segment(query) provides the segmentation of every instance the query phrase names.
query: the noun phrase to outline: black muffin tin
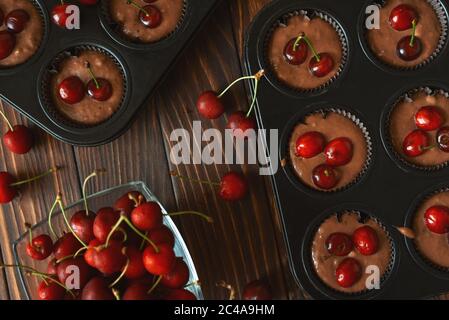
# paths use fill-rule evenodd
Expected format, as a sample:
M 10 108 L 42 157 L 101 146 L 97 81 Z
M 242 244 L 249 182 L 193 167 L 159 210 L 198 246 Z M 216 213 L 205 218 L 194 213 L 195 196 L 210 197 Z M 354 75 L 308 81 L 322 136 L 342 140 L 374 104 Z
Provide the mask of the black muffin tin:
M 45 31 L 42 43 L 39 50 L 30 60 L 23 64 L 12 68 L 0 69 L 0 95 L 18 111 L 56 138 L 75 145 L 90 146 L 103 144 L 111 141 L 116 138 L 126 130 L 142 105 L 160 82 L 181 51 L 191 39 L 195 32 L 220 0 L 185 0 L 185 11 L 181 22 L 176 30 L 166 38 L 151 44 L 137 44 L 125 39 L 116 32 L 116 27 L 105 14 L 108 0 L 103 0 L 96 6 L 79 6 L 81 10 L 81 28 L 77 30 L 64 30 L 51 23 L 49 15 L 53 6 L 61 2 L 57 0 L 30 0 L 40 8 L 45 26 Z M 110 119 L 96 126 L 81 126 L 64 121 L 53 112 L 46 102 L 45 95 L 42 91 L 42 82 L 55 57 L 65 52 L 72 52 L 84 47 L 93 48 L 110 54 L 118 63 L 124 74 L 126 89 L 122 105 Z M 77 4 L 77 0 L 71 3 Z
M 367 129 L 372 145 L 372 154 L 364 175 L 352 185 L 338 192 L 321 192 L 305 186 L 294 173 L 289 162 L 272 176 L 272 182 L 282 220 L 291 269 L 299 285 L 316 299 L 390 299 L 425 298 L 449 291 L 449 270 L 441 270 L 426 262 L 416 251 L 412 240 L 408 240 L 396 230 L 394 226 L 410 226 L 417 206 L 429 193 L 449 187 L 449 167 L 443 167 L 436 170 L 424 170 L 406 165 L 393 154 L 386 141 L 385 122 L 392 103 L 401 95 L 412 89 L 422 87 L 438 88 L 448 91 L 449 54 L 446 41 L 439 55 L 425 66 L 416 70 L 395 70 L 374 59 L 367 49 L 364 34 L 365 8 L 375 1 L 350 0 L 346 1 L 314 0 L 295 1 L 279 0 L 271 3 L 259 13 L 248 30 L 245 48 L 246 72 L 253 75 L 260 69 L 267 69 L 267 78 L 262 80 L 259 86 L 256 113 L 260 128 L 279 130 L 279 151 L 277 162 L 288 158 L 288 143 L 294 126 L 307 115 L 314 111 L 332 108 L 348 111 L 359 119 Z M 382 281 L 380 290 L 373 290 L 356 294 L 346 294 L 330 289 L 316 276 L 311 259 L 311 242 L 317 228 L 329 215 L 347 210 L 360 212 L 376 219 L 384 226 L 392 241 L 393 257 L 389 270 Z M 266 43 L 272 29 L 286 14 L 301 10 L 321 12 L 332 18 L 344 32 L 348 43 L 347 60 L 344 69 L 336 80 L 320 91 L 302 92 L 287 87 L 274 78 L 266 58 Z M 448 2 L 442 1 L 442 5 L 447 15 Z M 272 153 L 278 152 L 275 148 Z

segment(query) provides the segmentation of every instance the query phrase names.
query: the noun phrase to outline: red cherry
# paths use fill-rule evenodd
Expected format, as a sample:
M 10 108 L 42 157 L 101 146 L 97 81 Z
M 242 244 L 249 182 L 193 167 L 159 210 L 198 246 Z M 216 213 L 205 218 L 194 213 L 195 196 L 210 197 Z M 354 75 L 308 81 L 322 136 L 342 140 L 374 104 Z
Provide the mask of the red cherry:
M 187 301 L 192 300 L 197 300 L 196 296 L 191 292 L 185 289 L 171 289 L 173 290 L 169 290 L 167 294 L 164 296 L 165 300 L 174 301 L 178 301 L 182 300 Z
M 424 220 L 427 227 L 431 232 L 438 234 L 444 234 L 449 232 L 449 208 L 444 206 L 434 206 L 427 209 L 424 215 Z
M 362 255 L 369 256 L 374 254 L 378 251 L 379 241 L 376 231 L 372 227 L 368 226 L 362 226 L 354 231 L 352 238 L 354 245 L 357 249 Z
M 310 71 L 312 75 L 319 78 L 324 77 L 330 73 L 333 70 L 334 66 L 334 61 L 331 55 L 327 53 L 322 53 L 318 54 L 319 59 L 318 61 L 317 57 L 312 57 L 309 64 L 309 71 Z
M 113 227 L 117 222 L 120 217 L 120 213 L 109 207 L 105 207 L 98 210 L 94 221 L 93 228 L 93 232 L 95 236 L 100 242 L 104 243 L 106 240 L 110 232 Z M 122 239 L 123 235 L 116 231 L 112 237 L 112 239 Z
M 397 47 L 397 54 L 402 60 L 407 61 L 412 61 L 416 59 L 421 55 L 423 48 L 422 42 L 418 37 L 414 37 L 413 44 L 411 44 L 412 37 L 410 36 L 405 36 L 398 42 Z
M 146 270 L 143 264 L 142 254 L 137 248 L 130 246 L 132 247 L 127 247 L 125 253 L 126 257 L 129 259 L 129 263 L 125 273 L 125 277 L 129 279 L 137 279 L 142 277 L 146 274 Z
M 131 212 L 131 220 L 134 226 L 143 231 L 149 231 L 153 229 L 160 228 L 163 223 L 163 218 L 161 209 L 158 203 L 154 202 L 148 202 L 143 204 L 142 204 L 136 208 Z
M 52 254 L 53 250 L 53 242 L 50 236 L 44 234 L 33 238 L 30 243 L 27 244 L 26 248 L 26 252 L 28 256 L 35 260 L 43 260 L 50 256 Z
M 72 258 L 66 259 L 60 262 L 57 267 L 57 275 L 60 282 L 66 286 L 68 281 L 71 284 L 75 285 L 79 284 L 79 288 L 74 289 L 80 289 L 84 287 L 91 278 L 91 269 L 87 263 L 86 263 L 82 257 L 78 257 L 76 258 Z M 75 276 L 80 276 L 76 278 L 78 279 L 73 279 L 74 275 Z M 72 283 L 73 280 L 75 281 Z
M 0 203 L 4 204 L 7 203 L 11 202 L 17 195 L 18 192 L 16 187 L 10 185 L 16 182 L 15 178 L 10 174 L 7 172 L 0 172 Z
M 98 3 L 98 0 L 79 0 L 80 3 L 84 5 L 94 5 Z
M 122 300 L 129 301 L 138 301 L 153 300 L 152 296 L 148 293 L 151 287 L 145 284 L 139 282 L 135 282 L 128 286 L 125 291 L 122 297 Z
M 171 272 L 176 261 L 176 257 L 172 247 L 167 244 L 164 243 L 157 245 L 159 252 L 156 252 L 155 248 L 150 245 L 144 250 L 143 255 L 143 262 L 145 267 L 148 272 L 154 275 L 166 275 Z
M 48 262 L 47 269 L 47 274 L 50 275 L 57 275 L 57 268 L 58 264 L 55 262 L 58 261 L 54 258 Z
M 84 243 L 88 243 L 95 238 L 93 230 L 93 226 L 94 222 L 96 216 L 94 212 L 89 211 L 89 214 L 86 215 L 86 210 L 82 210 L 77 212 L 72 216 L 70 220 L 70 224 L 74 232 Z
M 352 250 L 353 248 L 353 244 L 351 238 L 347 234 L 336 232 L 338 233 L 334 233 L 330 234 L 326 240 L 326 247 L 328 251 L 331 255 L 338 256 L 345 256 L 349 254 Z
M 292 38 L 287 44 L 284 49 L 284 57 L 287 62 L 292 65 L 300 65 L 305 62 L 306 59 L 308 55 L 308 47 L 306 42 L 304 41 L 299 41 L 295 47 L 295 43 L 297 42 L 297 38 Z
M 206 91 L 201 94 L 198 99 L 196 104 L 199 114 L 205 118 L 210 119 L 216 119 L 220 117 L 224 113 L 225 109 L 220 99 L 215 92 L 211 91 Z
M 430 139 L 427 133 L 424 131 L 417 129 L 412 132 L 404 139 L 403 146 L 403 152 L 409 157 L 416 157 L 421 155 L 427 151 L 430 147 Z
M 161 283 L 163 285 L 167 288 L 175 289 L 179 289 L 184 287 L 188 282 L 190 275 L 189 270 L 187 265 L 182 258 L 177 258 L 172 270 L 167 274 L 162 276 Z
M 84 254 L 84 259 L 88 265 L 89 265 L 94 268 L 96 268 L 97 258 L 98 249 L 97 248 L 103 244 L 102 242 L 97 239 L 93 239 L 93 240 L 89 242 L 88 247 Z
M 87 91 L 89 96 L 96 100 L 101 101 L 105 101 L 109 99 L 112 95 L 113 90 L 112 87 L 111 83 L 107 80 L 102 78 L 97 78 L 97 81 L 99 85 L 98 88 L 94 80 L 90 80 L 87 85 Z
M 389 19 L 390 24 L 392 28 L 398 31 L 404 31 L 413 28 L 413 21 L 418 22 L 418 16 L 415 10 L 407 4 L 402 4 L 395 7 L 391 12 Z
M 38 289 L 38 294 L 39 300 L 63 300 L 65 296 L 66 292 L 67 291 L 58 284 L 50 279 L 46 279 L 45 281 L 40 282 Z
M 59 84 L 58 88 L 58 92 L 59 96 L 65 103 L 70 104 L 75 104 L 79 102 L 84 99 L 85 93 L 85 87 L 81 79 L 75 76 L 72 76 L 65 79 Z
M 172 247 L 174 247 L 175 241 L 174 235 L 171 231 L 167 226 L 164 225 L 160 227 L 161 228 L 151 230 L 148 235 L 151 241 L 157 245 L 163 243 L 165 243 Z
M 25 28 L 27 23 L 30 19 L 30 17 L 28 13 L 24 10 L 20 9 L 17 9 L 12 11 L 5 17 L 5 21 L 7 28 L 10 32 L 17 33 L 18 33 L 22 32 Z
M 114 205 L 114 209 L 125 214 L 125 215 L 129 217 L 132 211 L 139 204 L 139 200 L 141 204 L 142 203 L 146 202 L 146 200 L 142 194 L 140 192 L 136 191 L 132 191 L 125 194 L 118 199 L 116 201 Z
M 326 164 L 336 167 L 343 166 L 347 164 L 352 160 L 353 154 L 353 145 L 350 139 L 343 137 L 337 138 L 328 143 L 328 144 L 325 148 L 324 152 L 326 157 Z
M 245 287 L 243 291 L 243 300 L 271 300 L 273 299 L 272 295 L 271 288 L 268 283 L 264 280 L 255 280 L 255 281 L 248 283 Z
M 34 144 L 34 140 L 33 135 L 31 131 L 28 127 L 21 125 L 14 125 L 13 130 L 9 130 L 3 137 L 3 141 L 6 147 L 12 152 L 16 154 L 24 154 L 28 153 Z
M 11 54 L 14 49 L 16 43 L 16 39 L 15 35 L 5 30 L 1 31 L 0 32 L 0 60 L 2 60 L 6 58 Z
M 58 260 L 71 256 L 73 256 L 82 246 L 80 242 L 76 239 L 72 233 L 66 233 L 55 242 L 53 250 L 55 258 Z
M 111 240 L 106 248 L 100 247 L 97 251 L 95 258 L 95 265 L 97 269 L 101 272 L 106 275 L 111 275 L 117 272 L 122 271 L 126 263 L 126 257 L 123 252 L 123 246 L 121 242 L 115 240 Z
M 229 201 L 237 201 L 243 199 L 247 195 L 248 191 L 248 184 L 245 178 L 241 174 L 231 171 L 222 177 L 221 181 L 220 186 L 219 194 L 222 199 Z
M 449 152 L 449 127 L 445 126 L 447 127 L 442 127 L 437 133 L 437 143 L 440 150 L 444 152 Z
M 332 189 L 336 186 L 338 182 L 338 178 L 334 168 L 328 165 L 323 164 L 318 166 L 313 170 L 312 174 L 312 178 L 315 185 L 319 188 L 326 190 Z
M 90 280 L 82 290 L 81 299 L 84 300 L 113 300 L 115 299 L 111 289 L 109 288 L 109 284 L 105 278 L 95 277 Z
M 339 265 L 336 270 L 336 278 L 337 282 L 340 286 L 344 288 L 348 288 L 354 285 L 358 281 L 359 281 L 362 275 L 362 268 L 358 261 L 352 258 L 345 258 Z
M 162 20 L 162 15 L 160 10 L 156 7 L 152 5 L 146 5 L 139 13 L 139 18 L 142 24 L 147 27 L 150 28 L 155 28 L 159 26 L 161 24 Z
M 228 121 L 226 127 L 228 129 L 232 130 L 232 134 L 235 136 L 246 137 L 256 128 L 256 124 L 255 120 L 251 117 L 247 117 L 245 113 L 241 111 L 240 111 L 232 113 L 228 118 Z
M 438 108 L 430 106 L 426 106 L 419 109 L 415 115 L 415 123 L 418 129 L 426 131 L 433 131 L 439 129 L 442 125 L 444 121 L 441 113 Z
M 67 13 L 67 8 L 71 5 L 69 4 L 61 4 L 54 6 L 51 13 L 51 18 L 54 23 L 58 26 L 62 28 L 66 28 L 66 24 L 67 20 L 70 15 L 71 14 Z
M 323 152 L 325 145 L 325 138 L 321 133 L 314 131 L 311 132 L 308 132 L 300 136 L 296 141 L 296 156 L 304 158 L 311 158 Z

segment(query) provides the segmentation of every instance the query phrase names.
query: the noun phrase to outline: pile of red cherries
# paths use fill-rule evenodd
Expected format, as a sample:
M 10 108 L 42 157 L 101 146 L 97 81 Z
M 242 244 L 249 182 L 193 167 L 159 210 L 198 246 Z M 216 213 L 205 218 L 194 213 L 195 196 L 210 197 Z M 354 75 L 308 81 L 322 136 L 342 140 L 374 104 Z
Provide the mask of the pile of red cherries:
M 333 189 L 338 184 L 339 178 L 336 168 L 346 165 L 352 160 L 353 154 L 353 145 L 350 139 L 345 137 L 340 137 L 332 140 L 326 144 L 326 139 L 320 132 L 314 131 L 310 131 L 297 138 L 296 143 L 296 148 L 295 152 L 296 156 L 306 159 L 312 158 L 322 153 L 325 155 L 325 163 L 320 165 L 313 169 L 312 176 L 313 182 L 318 188 L 326 190 Z
M 362 256 L 369 256 L 373 255 L 378 251 L 379 243 L 378 237 L 375 230 L 369 226 L 365 225 L 355 230 L 351 237 L 350 235 L 338 232 L 329 235 L 325 243 L 328 253 L 333 256 L 342 257 L 348 256 L 355 248 Z M 347 257 L 337 266 L 335 275 L 338 285 L 344 288 L 348 288 L 354 285 L 361 277 L 363 272 L 362 267 L 356 258 Z
M 30 19 L 29 14 L 25 10 L 19 9 L 14 10 L 10 12 L 5 16 L 3 11 L 0 8 L 0 26 L 2 26 L 4 22 L 6 26 L 6 30 L 0 31 L 0 61 L 10 56 L 14 49 L 16 44 L 16 34 L 20 33 L 25 29 L 27 24 Z

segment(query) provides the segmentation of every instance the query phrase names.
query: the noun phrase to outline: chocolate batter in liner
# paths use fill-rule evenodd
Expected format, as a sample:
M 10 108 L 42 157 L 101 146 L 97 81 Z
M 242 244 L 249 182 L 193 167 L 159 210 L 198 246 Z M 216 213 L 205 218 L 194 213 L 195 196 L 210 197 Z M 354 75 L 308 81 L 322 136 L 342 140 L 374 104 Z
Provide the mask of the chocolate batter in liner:
M 180 16 L 177 20 L 176 26 L 172 28 L 163 24 L 157 28 L 154 29 L 155 31 L 162 27 L 163 28 L 170 29 L 169 32 L 164 32 L 164 34 L 157 36 L 153 36 L 154 40 L 145 40 L 139 39 L 136 35 L 132 36 L 123 32 L 122 26 L 112 18 L 110 11 L 110 0 L 107 1 L 103 0 L 101 3 L 101 14 L 104 19 L 107 28 L 115 34 L 118 40 L 126 42 L 131 44 L 135 46 L 143 47 L 143 48 L 147 47 L 151 48 L 151 45 L 162 41 L 166 39 L 170 38 L 179 31 L 184 22 L 187 10 L 188 3 L 186 2 L 190 0 L 181 0 L 183 4 L 182 10 Z M 153 3 L 146 3 L 142 1 L 137 1 L 138 4 L 143 6 L 148 5 L 153 5 L 159 8 L 158 2 L 165 1 L 173 1 L 171 0 L 158 0 Z M 164 15 L 164 12 L 161 13 Z M 118 1 L 120 0 L 113 0 Z
M 420 171 L 432 171 L 439 170 L 448 166 L 449 162 L 449 154 L 442 151 L 435 147 L 427 151 L 421 156 L 414 158 L 410 158 L 405 156 L 402 151 L 402 143 L 407 134 L 417 129 L 414 122 L 414 115 L 419 108 L 428 105 L 433 106 L 437 106 L 442 113 L 444 120 L 443 126 L 449 126 L 449 93 L 441 89 L 425 87 L 420 87 L 409 91 L 405 94 L 399 97 L 389 108 L 385 121 L 384 139 L 387 147 L 399 163 Z M 428 132 L 432 142 L 436 140 L 436 135 L 437 131 Z M 419 101 L 419 103 L 414 103 L 414 100 Z M 400 116 L 396 112 L 401 111 Z M 400 111 L 397 107 L 401 107 Z
M 302 9 L 284 14 L 272 27 L 266 36 L 264 45 L 265 57 L 265 64 L 269 66 L 267 69 L 267 76 L 279 87 L 285 87 L 296 92 L 303 93 L 314 93 L 322 91 L 334 82 L 341 74 L 346 66 L 348 55 L 348 41 L 344 31 L 336 20 L 323 12 L 311 9 Z M 333 48 L 331 53 L 334 59 L 338 56 L 338 60 L 335 63 L 334 69 L 328 76 L 321 78 L 317 78 L 311 75 L 308 69 L 308 64 L 311 57 L 310 49 L 307 60 L 301 66 L 292 66 L 287 64 L 282 56 L 284 47 L 290 39 L 296 36 L 294 35 L 284 42 L 281 49 L 279 49 L 279 63 L 283 70 L 287 70 L 291 68 L 298 71 L 303 75 L 307 77 L 306 85 L 301 86 L 294 83 L 295 79 L 282 80 L 273 66 L 273 62 L 270 56 L 270 51 L 271 45 L 275 31 L 279 29 L 288 27 L 289 20 L 296 17 L 311 19 L 321 19 L 337 32 L 340 42 L 340 48 Z M 327 52 L 330 50 L 319 50 L 319 46 L 316 51 L 321 52 Z
M 319 281 L 332 291 L 341 294 L 353 297 L 361 296 L 373 291 L 366 288 L 365 284 L 366 280 L 369 275 L 365 273 L 365 268 L 371 264 L 378 265 L 381 273 L 381 279 L 380 288 L 382 289 L 393 269 L 395 260 L 396 253 L 394 243 L 387 228 L 375 217 L 356 210 L 342 210 L 324 218 L 314 231 L 313 235 L 310 239 L 310 258 L 311 268 Z M 325 241 L 330 234 L 337 232 L 342 232 L 351 236 L 356 229 L 365 225 L 367 225 L 375 229 L 379 239 L 379 250 L 374 255 L 368 256 L 361 255 L 355 247 L 347 256 L 342 257 L 330 256 L 325 247 Z M 361 279 L 351 287 L 347 288 L 340 287 L 336 281 L 335 274 L 336 269 L 339 263 L 348 257 L 355 258 L 361 265 L 363 270 Z
M 3 11 L 5 16 L 11 11 L 17 9 L 24 9 L 30 15 L 30 19 L 27 23 L 26 28 L 20 33 L 16 35 L 16 45 L 11 55 L 4 59 L 0 60 L 0 71 L 3 69 L 9 69 L 24 64 L 34 57 L 40 51 L 47 29 L 45 22 L 44 15 L 40 6 L 35 0 L 22 0 L 18 2 L 15 0 L 0 0 L 0 7 Z M 6 30 L 5 22 L 0 28 L 1 31 Z
M 322 192 L 327 193 L 339 192 L 347 189 L 357 183 L 364 175 L 370 166 L 372 158 L 372 143 L 371 138 L 367 129 L 361 120 L 346 110 L 335 108 L 327 108 L 314 111 L 303 116 L 296 126 L 292 126 L 288 142 L 286 159 L 288 159 L 288 165 L 300 184 L 308 188 Z M 314 167 L 325 162 L 324 154 L 317 155 L 316 157 L 309 159 L 299 159 L 295 156 L 293 150 L 297 137 L 293 137 L 297 127 L 306 125 L 303 121 L 307 118 L 314 115 L 318 115 L 325 118 L 330 114 L 336 114 L 346 118 L 352 122 L 360 131 L 360 139 L 364 139 L 364 146 L 360 146 L 358 142 L 354 147 L 355 149 L 353 160 L 347 165 L 335 169 L 341 175 L 338 184 L 334 189 L 328 190 L 321 190 L 314 185 L 312 179 L 312 171 Z M 310 167 L 310 177 L 302 178 L 294 167 L 296 165 L 302 166 L 300 161 L 309 162 L 312 164 L 305 167 Z M 322 129 L 330 132 L 323 132 L 328 140 L 340 137 L 345 137 L 345 128 L 342 129 L 341 133 L 333 133 L 333 128 L 324 128 Z M 358 171 L 352 176 L 345 176 L 345 170 L 348 170 L 348 166 L 353 170 Z M 364 158 L 363 164 L 359 166 L 354 160 Z M 305 132 L 317 130 L 314 126 L 307 125 L 311 130 L 300 130 Z M 357 131 L 357 138 L 359 137 Z M 326 135 L 331 134 L 331 136 Z
M 45 109 L 47 114 L 56 122 L 67 127 L 78 128 L 88 128 L 96 126 L 106 122 L 111 118 L 122 108 L 124 107 L 124 101 L 128 90 L 127 77 L 123 67 L 116 57 L 106 50 L 95 46 L 86 45 L 84 46 L 79 46 L 68 49 L 56 56 L 44 72 L 41 81 L 40 93 L 41 99 L 41 106 Z M 111 60 L 116 65 L 122 76 L 123 84 L 122 97 L 120 102 L 114 113 L 112 113 L 110 117 L 101 122 L 93 124 L 89 124 L 77 122 L 63 115 L 55 104 L 54 100 L 54 92 L 55 88 L 52 85 L 53 81 L 52 80 L 54 76 L 58 73 L 59 65 L 70 56 L 78 56 L 81 52 L 91 51 L 103 54 Z
M 364 34 L 363 38 L 366 43 L 366 47 L 377 61 L 383 65 L 401 70 L 415 70 L 425 66 L 436 58 L 443 48 L 447 40 L 448 24 L 448 18 L 445 10 L 440 0 L 377 0 L 372 3 L 381 7 L 381 30 L 366 30 L 364 23 L 361 27 Z M 420 38 L 423 43 L 423 52 L 420 57 L 412 61 L 402 61 L 396 54 L 396 45 L 402 37 L 410 35 L 412 30 L 398 31 L 392 29 L 388 21 L 391 10 L 399 4 L 408 4 L 418 9 L 418 15 L 420 14 L 420 10 L 425 12 L 426 16 L 434 14 L 438 21 L 440 30 L 435 31 L 435 27 L 430 24 L 425 26 L 420 16 L 417 26 L 416 35 Z M 381 54 L 375 51 L 381 52 L 385 51 Z M 362 23 L 366 20 L 361 19 Z M 421 2 L 427 2 L 427 5 Z M 434 12 L 428 12 L 432 10 L 433 8 Z M 388 46 L 389 39 L 391 43 Z M 426 20 L 430 21 L 431 17 Z
M 435 205 L 440 205 L 449 206 L 449 188 L 443 188 L 426 195 L 414 209 L 414 213 L 409 226 L 415 233 L 415 239 L 411 240 L 415 251 L 411 253 L 420 259 L 424 264 L 438 271 L 446 273 L 449 277 L 449 234 L 445 234 L 441 235 L 430 232 L 427 228 L 424 221 L 424 214 L 427 209 Z

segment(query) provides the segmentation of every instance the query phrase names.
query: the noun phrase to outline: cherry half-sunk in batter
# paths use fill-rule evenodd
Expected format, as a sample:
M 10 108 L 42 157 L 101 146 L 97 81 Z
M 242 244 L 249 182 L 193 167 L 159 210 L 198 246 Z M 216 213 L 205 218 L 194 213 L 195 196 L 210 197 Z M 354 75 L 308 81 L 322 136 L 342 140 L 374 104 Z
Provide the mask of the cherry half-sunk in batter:
M 421 54 L 423 50 L 423 45 L 421 40 L 416 35 L 416 25 L 417 23 L 415 19 L 412 23 L 412 35 L 404 37 L 398 42 L 396 51 L 399 58 L 405 61 L 412 61 L 418 58 Z
M 111 83 L 107 79 L 101 78 L 97 78 L 94 73 L 90 63 L 86 61 L 86 67 L 92 79 L 87 83 L 87 92 L 90 97 L 96 100 L 101 101 L 105 101 L 109 99 L 112 95 L 113 91 Z
M 389 21 L 391 27 L 397 31 L 404 31 L 413 28 L 413 22 L 418 23 L 418 15 L 414 9 L 410 5 L 402 4 L 397 6 L 392 10 L 390 14 Z
M 161 12 L 156 6 L 152 5 L 147 5 L 143 7 L 138 4 L 134 1 L 130 0 L 127 0 L 127 4 L 131 5 L 137 8 L 139 13 L 138 17 L 140 21 L 145 27 L 150 28 L 155 28 L 159 26 L 162 22 L 162 14 Z M 149 3 L 151 2 L 147 1 L 145 2 Z

